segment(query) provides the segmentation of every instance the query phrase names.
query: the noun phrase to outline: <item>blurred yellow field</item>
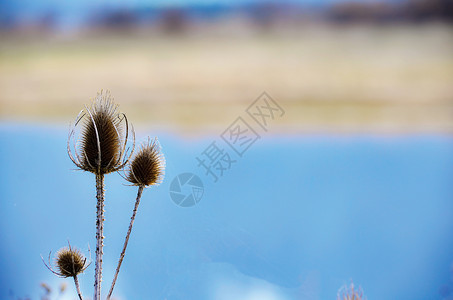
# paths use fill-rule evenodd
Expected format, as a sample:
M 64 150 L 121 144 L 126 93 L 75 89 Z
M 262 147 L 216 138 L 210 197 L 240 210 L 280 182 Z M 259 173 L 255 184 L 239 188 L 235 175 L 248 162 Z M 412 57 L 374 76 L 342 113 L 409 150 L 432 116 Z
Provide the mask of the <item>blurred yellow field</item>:
M 444 25 L 360 27 L 332 27 L 311 25 L 296 31 L 281 33 L 244 34 L 190 33 L 179 36 L 168 36 L 142 32 L 126 32 L 120 33 L 94 32 L 61 38 L 57 35 L 39 35 L 20 37 L 5 34 L 1 35 L 0 54 L 0 117 L 4 120 L 27 119 L 60 122 L 66 120 L 101 88 L 109 89 L 132 118 L 146 125 L 193 130 L 218 130 L 224 127 L 243 111 L 261 92 L 266 91 L 285 108 L 287 113 L 276 126 L 282 131 L 299 132 L 453 132 L 453 28 Z

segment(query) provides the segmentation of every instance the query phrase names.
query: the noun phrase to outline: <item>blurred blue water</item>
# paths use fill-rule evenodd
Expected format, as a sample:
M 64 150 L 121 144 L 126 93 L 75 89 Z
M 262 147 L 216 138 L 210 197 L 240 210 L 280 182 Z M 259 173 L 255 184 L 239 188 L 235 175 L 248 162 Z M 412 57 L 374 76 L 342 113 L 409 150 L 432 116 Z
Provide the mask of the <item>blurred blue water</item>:
M 161 186 L 145 191 L 115 292 L 124 299 L 334 299 L 339 288 L 352 280 L 363 288 L 369 299 L 442 299 L 439 290 L 446 296 L 452 288 L 450 265 L 453 261 L 453 138 L 445 136 L 342 136 L 267 136 L 260 140 L 215 184 L 197 167 L 195 158 L 217 137 L 190 139 L 162 133 L 159 138 L 167 160 L 166 178 Z M 37 300 L 42 293 L 38 284 L 43 281 L 55 286 L 62 280 L 54 277 L 43 265 L 40 257 L 65 245 L 68 239 L 87 254 L 88 243 L 94 248 L 95 193 L 93 175 L 75 169 L 66 154 L 67 129 L 34 125 L 0 124 L 0 164 L 2 171 L 0 186 L 0 300 L 28 296 Z M 106 201 L 104 289 L 110 284 L 132 210 L 137 188 L 123 185 L 123 180 L 117 173 L 106 176 Z M 203 181 L 206 189 L 203 199 L 194 208 L 180 208 L 171 201 L 168 191 L 170 182 L 177 174 L 187 171 L 197 173 Z M 94 265 L 80 278 L 84 295 L 91 297 Z M 71 299 L 75 298 L 72 283 L 68 281 Z

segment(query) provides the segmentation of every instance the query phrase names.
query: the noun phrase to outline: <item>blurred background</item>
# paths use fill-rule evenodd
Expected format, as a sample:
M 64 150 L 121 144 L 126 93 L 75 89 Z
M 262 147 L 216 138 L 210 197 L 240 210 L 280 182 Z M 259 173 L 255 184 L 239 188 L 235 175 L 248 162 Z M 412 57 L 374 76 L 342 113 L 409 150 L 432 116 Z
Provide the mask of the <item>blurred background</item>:
M 93 175 L 75 170 L 65 151 L 69 124 L 102 88 L 110 91 L 136 129 L 138 144 L 149 135 L 159 137 L 167 161 L 166 178 L 159 187 L 146 190 L 115 291 L 119 299 L 336 299 L 339 288 L 352 282 L 362 287 L 368 299 L 453 299 L 453 188 L 453 7 L 452 0 L 356 0 L 211 1 L 195 0 L 165 1 L 20 1 L 4 0 L 0 2 L 0 164 L 3 168 L 0 185 L 0 299 L 46 299 L 46 290 L 41 283 L 52 288 L 55 300 L 62 281 L 68 285 L 60 299 L 76 299 L 72 282 L 56 278 L 45 267 L 40 259 L 70 242 L 89 256 L 88 245 L 95 246 L 95 192 Z M 127 227 L 137 190 L 123 185 L 122 177 L 114 174 L 107 176 L 104 292 L 108 291 Z M 168 189 L 175 175 L 186 172 L 196 173 L 204 183 L 204 196 L 196 206 L 183 208 L 172 202 Z M 237 161 L 215 183 L 196 160 L 214 140 Z M 261 136 L 242 157 L 236 154 L 220 136 L 240 116 Z M 265 91 L 284 111 L 284 115 L 270 119 L 265 131 L 245 111 Z M 94 269 L 92 265 L 80 279 L 84 296 L 91 299 Z

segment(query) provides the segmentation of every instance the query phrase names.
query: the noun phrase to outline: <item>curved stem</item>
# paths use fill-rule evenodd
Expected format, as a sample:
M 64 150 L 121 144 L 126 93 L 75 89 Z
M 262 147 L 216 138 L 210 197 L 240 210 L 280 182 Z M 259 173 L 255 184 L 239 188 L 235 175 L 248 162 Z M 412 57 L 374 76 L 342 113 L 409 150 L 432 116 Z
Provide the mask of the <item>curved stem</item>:
M 104 212 L 104 174 L 96 174 L 97 206 L 96 234 L 96 242 L 97 240 L 96 249 L 96 258 L 95 271 L 94 294 L 94 300 L 101 300 L 101 292 L 102 270 L 103 242 L 104 237 L 103 234 Z
M 77 276 L 72 277 L 74 278 L 74 280 L 77 292 L 78 295 L 80 300 L 83 300 L 81 291 L 80 290 L 79 284 Z
M 144 188 L 143 186 L 139 186 L 136 200 L 135 205 L 129 226 L 129 227 L 125 240 L 123 247 L 118 263 L 114 277 L 108 296 L 107 295 L 107 300 L 109 300 L 112 295 L 115 284 L 120 270 L 121 265 L 125 255 L 125 253 L 129 239 L 132 229 L 135 218 L 138 208 L 140 201 L 141 196 Z

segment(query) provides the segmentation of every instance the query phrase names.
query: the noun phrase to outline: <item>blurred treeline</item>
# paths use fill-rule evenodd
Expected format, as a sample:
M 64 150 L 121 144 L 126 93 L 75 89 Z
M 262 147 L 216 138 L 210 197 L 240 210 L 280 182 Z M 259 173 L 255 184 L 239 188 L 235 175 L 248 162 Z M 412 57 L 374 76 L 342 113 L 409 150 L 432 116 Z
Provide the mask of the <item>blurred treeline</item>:
M 453 0 L 419 0 L 355 1 L 291 1 L 262 1 L 258 2 L 236 1 L 234 5 L 214 1 L 209 4 L 171 5 L 150 5 L 116 6 L 99 5 L 79 6 L 75 9 L 34 5 L 35 9 L 23 9 L 7 0 L 0 6 L 0 27 L 3 31 L 18 30 L 50 30 L 62 27 L 80 28 L 94 28 L 107 29 L 154 28 L 165 33 L 182 32 L 197 23 L 217 22 L 233 18 L 247 20 L 248 25 L 263 29 L 285 26 L 297 26 L 306 22 L 347 23 L 368 23 L 377 24 L 400 23 L 416 23 L 438 21 L 453 23 Z M 71 19 L 69 25 L 65 19 Z

